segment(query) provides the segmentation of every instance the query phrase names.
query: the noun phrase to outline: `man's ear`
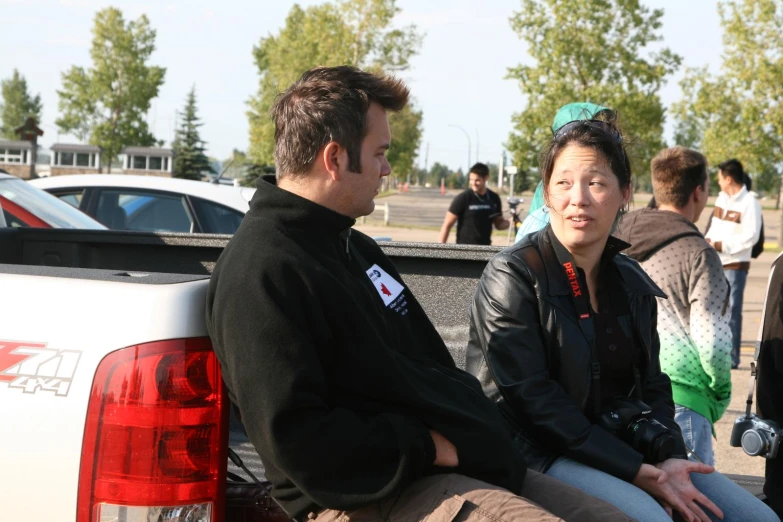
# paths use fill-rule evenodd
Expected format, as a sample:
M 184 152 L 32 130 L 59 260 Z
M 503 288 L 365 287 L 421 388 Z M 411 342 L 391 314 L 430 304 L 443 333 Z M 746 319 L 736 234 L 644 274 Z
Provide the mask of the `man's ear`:
M 334 181 L 339 181 L 341 173 L 341 171 L 348 166 L 343 164 L 347 161 L 347 154 L 344 148 L 340 146 L 337 142 L 331 141 L 323 148 L 322 157 L 325 169 Z
M 704 188 L 704 186 L 700 185 L 694 189 L 692 196 L 693 201 L 698 204 L 701 199 L 707 197 L 706 192 Z

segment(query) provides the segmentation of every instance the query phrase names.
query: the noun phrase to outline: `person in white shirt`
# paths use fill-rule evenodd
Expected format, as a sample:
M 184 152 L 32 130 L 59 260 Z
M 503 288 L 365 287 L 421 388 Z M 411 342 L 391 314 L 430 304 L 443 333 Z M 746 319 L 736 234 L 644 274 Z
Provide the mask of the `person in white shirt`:
M 705 238 L 717 251 L 721 260 L 726 277 L 730 285 L 730 320 L 729 325 L 732 332 L 732 368 L 736 370 L 740 361 L 740 349 L 742 326 L 742 311 L 744 290 L 750 265 L 752 247 L 759 239 L 761 224 L 761 208 L 759 202 L 748 192 L 745 183 L 746 176 L 741 162 L 734 158 L 719 164 L 718 184 L 722 190 L 716 200 L 712 222 Z

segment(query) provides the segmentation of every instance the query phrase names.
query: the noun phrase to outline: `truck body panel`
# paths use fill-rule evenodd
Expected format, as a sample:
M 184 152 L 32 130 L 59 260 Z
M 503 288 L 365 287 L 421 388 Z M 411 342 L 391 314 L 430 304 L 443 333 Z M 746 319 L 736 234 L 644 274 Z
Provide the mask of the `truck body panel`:
M 96 369 L 106 355 L 118 349 L 158 340 L 206 336 L 203 312 L 208 278 L 177 277 L 164 284 L 144 284 L 113 281 L 119 277 L 112 271 L 48 269 L 46 276 L 24 275 L 13 267 L 0 265 L 0 288 L 7 299 L 0 325 L 0 418 L 5 420 L 0 425 L 0 456 L 6 472 L 0 482 L 3 500 L 3 520 L 75 521 L 78 481 L 86 412 Z M 42 501 L 39 488 L 32 485 L 48 483 L 46 498 Z M 145 276 L 138 275 L 121 277 L 143 280 Z

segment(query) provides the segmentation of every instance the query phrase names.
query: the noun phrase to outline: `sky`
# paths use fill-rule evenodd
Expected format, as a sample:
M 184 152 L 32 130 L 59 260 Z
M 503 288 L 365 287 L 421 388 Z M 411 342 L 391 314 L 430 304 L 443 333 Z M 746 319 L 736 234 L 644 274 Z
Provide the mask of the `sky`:
M 9 78 L 16 67 L 27 80 L 31 92 L 42 94 L 44 136 L 40 141 L 45 147 L 57 142 L 77 142 L 73 136 L 59 134 L 54 122 L 59 115 L 57 90 L 61 87 L 61 74 L 73 65 L 89 68 L 94 12 L 109 6 L 119 7 L 127 20 L 146 14 L 157 33 L 156 48 L 149 63 L 167 68 L 165 81 L 147 116 L 155 137 L 172 142 L 177 112 L 182 110 L 188 90 L 195 85 L 200 118 L 203 123 L 201 134 L 210 156 L 226 160 L 234 149 L 248 149 L 247 100 L 258 91 L 258 72 L 251 53 L 262 37 L 277 34 L 294 2 L 287 0 L 238 1 L 172 0 L 0 0 L 0 11 L 5 22 L 0 33 L 0 79 Z M 508 67 L 530 62 L 525 45 L 510 28 L 509 17 L 521 6 L 518 0 L 398 0 L 400 25 L 415 24 L 424 35 L 422 49 L 412 61 L 412 68 L 402 74 L 424 116 L 422 145 L 417 163 L 423 168 L 437 161 L 454 169 L 467 167 L 468 161 L 498 162 L 512 127 L 511 116 L 522 109 L 525 102 L 514 80 L 504 80 Z M 642 0 L 647 7 L 664 9 L 662 44 L 683 57 L 683 66 L 659 93 L 667 108 L 682 96 L 678 84 L 685 66 L 709 66 L 716 73 L 720 65 L 721 33 L 715 0 Z M 299 0 L 303 8 L 323 0 Z M 671 139 L 671 123 L 666 123 L 665 138 Z

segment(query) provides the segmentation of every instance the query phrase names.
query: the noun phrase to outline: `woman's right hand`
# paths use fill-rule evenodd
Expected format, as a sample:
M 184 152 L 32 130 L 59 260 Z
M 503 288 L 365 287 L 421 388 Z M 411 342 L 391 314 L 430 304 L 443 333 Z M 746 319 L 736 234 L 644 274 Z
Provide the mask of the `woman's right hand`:
M 637 474 L 632 483 L 649 494 L 664 506 L 680 513 L 687 522 L 700 522 L 699 517 L 690 510 L 680 498 L 668 482 L 668 478 L 667 473 L 649 464 L 642 464 Z

